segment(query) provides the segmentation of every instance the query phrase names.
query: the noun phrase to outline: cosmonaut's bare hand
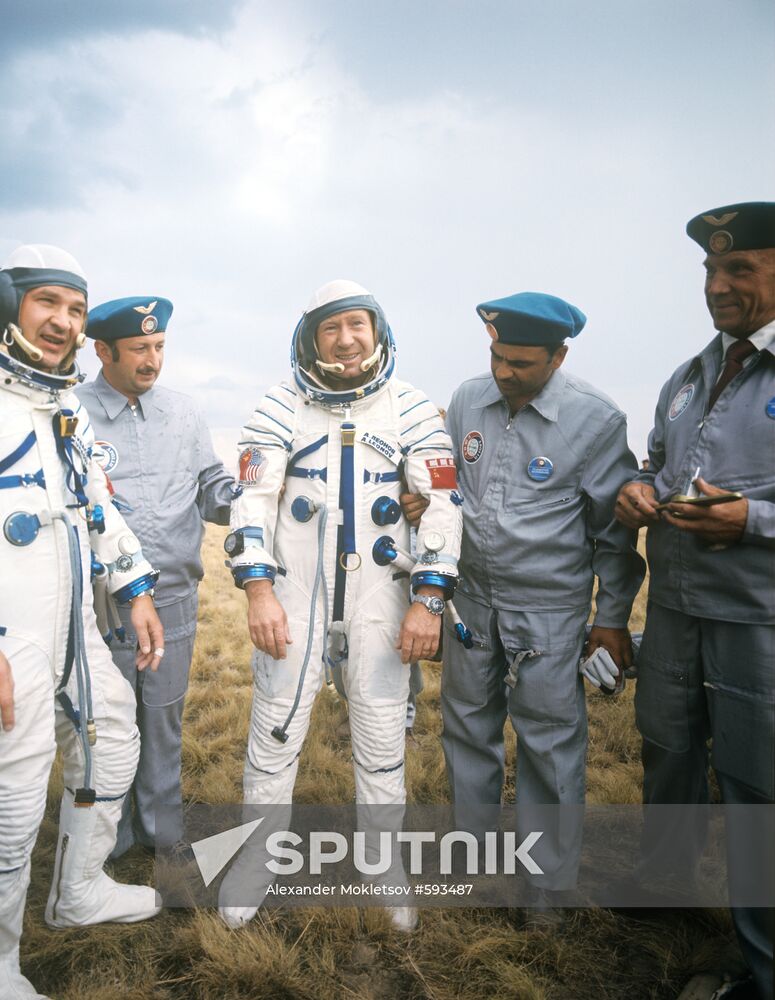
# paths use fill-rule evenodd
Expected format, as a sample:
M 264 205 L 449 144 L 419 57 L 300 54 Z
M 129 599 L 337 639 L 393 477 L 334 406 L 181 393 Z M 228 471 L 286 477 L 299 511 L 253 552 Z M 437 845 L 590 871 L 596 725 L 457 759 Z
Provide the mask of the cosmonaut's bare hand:
M 292 643 L 285 611 L 273 592 L 271 580 L 255 580 L 246 582 L 245 589 L 248 599 L 248 624 L 251 641 L 258 649 L 267 653 L 275 660 L 285 659 L 287 652 L 286 645 Z
M 657 503 L 654 487 L 649 484 L 638 482 L 625 483 L 618 495 L 615 506 L 615 517 L 628 528 L 636 529 L 645 525 L 659 523 L 659 513 L 656 509 Z
M 132 625 L 137 636 L 138 646 L 136 657 L 137 670 L 142 671 L 149 667 L 152 671 L 156 671 L 164 654 L 164 636 L 163 627 L 155 608 L 152 597 L 148 594 L 142 594 L 132 600 L 130 614 Z
M 404 516 L 413 527 L 418 527 L 423 513 L 429 505 L 429 500 L 421 494 L 405 493 L 401 493 L 399 499 Z
M 0 729 L 7 731 L 12 729 L 15 723 L 13 694 L 14 690 L 14 683 L 10 663 L 4 654 L 0 652 Z
M 664 513 L 665 519 L 677 529 L 697 534 L 703 541 L 719 544 L 732 544 L 740 540 L 744 532 L 748 514 L 748 499 L 742 498 L 740 500 L 708 507 L 704 507 L 672 502 Z M 699 477 L 693 482 L 702 495 L 711 496 L 723 495 L 729 492 L 708 483 Z
M 406 612 L 395 648 L 401 650 L 401 660 L 404 664 L 423 659 L 428 659 L 434 656 L 438 648 L 441 623 L 441 616 L 433 615 L 422 603 L 413 603 Z

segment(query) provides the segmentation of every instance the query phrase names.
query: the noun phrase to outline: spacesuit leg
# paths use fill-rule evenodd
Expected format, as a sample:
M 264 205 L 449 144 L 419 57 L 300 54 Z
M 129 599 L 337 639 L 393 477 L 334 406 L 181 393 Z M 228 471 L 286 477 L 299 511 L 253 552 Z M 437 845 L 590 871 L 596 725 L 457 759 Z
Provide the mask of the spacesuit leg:
M 118 832 L 117 844 L 110 857 L 119 857 L 136 842 L 150 848 L 157 846 L 156 809 L 158 803 L 164 807 L 163 847 L 171 845 L 182 839 L 181 751 L 182 747 L 182 719 L 196 632 L 198 597 L 196 592 L 185 600 L 157 608 L 164 630 L 165 657 L 156 672 L 138 672 L 135 665 L 136 636 L 131 627 L 128 609 L 119 609 L 126 632 L 126 642 L 114 644 L 111 651 L 115 663 L 137 693 L 137 722 L 141 737 L 139 762 L 130 794 L 126 797 Z M 133 799 L 134 815 L 130 815 L 130 798 Z
M 397 587 L 393 593 L 385 590 L 371 597 L 369 609 L 359 609 L 352 617 L 347 628 L 349 653 L 344 667 L 343 676 L 348 702 L 355 777 L 356 802 L 368 804 L 403 804 L 406 800 L 404 766 L 406 707 L 409 691 L 409 666 L 401 663 L 400 656 L 395 646 L 403 616 L 407 610 L 406 596 Z
M 60 812 L 60 828 L 55 861 L 54 878 L 46 909 L 46 922 L 53 927 L 91 924 L 108 921 L 135 922 L 155 915 L 160 910 L 153 887 L 123 885 L 115 882 L 101 869 L 114 843 L 123 800 L 133 778 L 139 752 L 139 735 L 135 722 L 135 703 L 131 689 L 114 665 L 91 617 L 87 615 L 84 622 L 97 740 L 92 749 L 92 783 L 97 795 L 96 803 L 88 808 L 75 807 L 73 792 L 83 784 L 83 750 L 74 726 L 58 703 L 56 709 L 56 735 L 64 757 L 64 792 Z M 76 680 L 72 677 L 66 689 L 73 702 L 77 704 Z
M 264 868 L 264 858 L 258 845 L 275 829 L 287 829 L 290 820 L 292 799 L 299 758 L 307 732 L 314 700 L 323 683 L 324 671 L 321 657 L 324 637 L 322 615 L 318 614 L 299 705 L 286 732 L 288 739 L 282 743 L 271 734 L 274 728 L 283 726 L 292 707 L 305 657 L 309 620 L 309 598 L 290 581 L 285 580 L 278 587 L 278 597 L 286 611 L 292 643 L 288 646 L 286 660 L 277 660 L 258 650 L 254 651 L 252 665 L 254 683 L 250 725 L 243 779 L 243 800 L 246 805 L 274 805 L 287 808 L 274 808 L 261 825 L 261 838 L 253 838 L 245 844 L 223 880 L 219 894 L 219 914 L 230 927 L 242 926 L 254 917 L 274 879 Z M 250 811 L 245 821 L 255 818 Z
M 405 595 L 396 588 L 396 593 L 381 593 L 370 601 L 370 608 L 354 615 L 349 624 L 349 655 L 342 674 L 348 702 L 359 831 L 365 832 L 365 860 L 372 865 L 379 859 L 379 834 L 385 830 L 394 834 L 392 860 L 388 870 L 377 876 L 369 876 L 382 884 L 408 891 L 409 885 L 395 837 L 403 824 L 406 797 L 404 764 L 406 708 L 409 691 L 409 666 L 402 663 L 395 647 L 401 620 L 407 608 Z M 388 907 L 393 925 L 398 931 L 409 932 L 418 924 L 417 909 L 411 906 Z
M 6 636 L 0 639 L 0 647 L 10 662 L 14 680 L 15 726 L 11 731 L 0 731 L 0 997 L 17 1000 L 41 997 L 21 973 L 19 967 L 19 946 L 26 895 L 30 877 L 30 858 L 45 808 L 48 777 L 55 752 L 52 670 L 47 656 L 36 646 Z

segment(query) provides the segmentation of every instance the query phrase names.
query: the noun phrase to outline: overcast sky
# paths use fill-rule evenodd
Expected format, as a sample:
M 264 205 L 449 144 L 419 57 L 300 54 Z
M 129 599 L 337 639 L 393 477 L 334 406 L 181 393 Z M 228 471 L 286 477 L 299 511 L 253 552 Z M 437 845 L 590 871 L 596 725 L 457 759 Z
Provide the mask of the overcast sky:
M 238 427 L 266 387 L 287 375 L 290 335 L 314 288 L 333 278 L 353 278 L 373 291 L 388 315 L 399 347 L 398 372 L 444 405 L 461 380 L 486 368 L 489 340 L 473 309 L 478 302 L 524 290 L 551 292 L 577 304 L 590 318 L 565 365 L 610 394 L 629 415 L 631 446 L 642 456 L 658 389 L 675 366 L 713 336 L 702 294 L 701 250 L 684 235 L 685 222 L 697 212 L 738 200 L 775 199 L 775 9 L 770 0 L 395 0 L 274 0 L 1 0 L 0 83 L 3 131 L 0 153 L 0 260 L 20 242 L 58 243 L 76 255 L 89 275 L 91 304 L 126 295 L 165 295 L 174 301 L 163 382 L 198 397 L 213 429 Z M 92 375 L 97 368 L 91 343 L 81 352 L 81 365 Z

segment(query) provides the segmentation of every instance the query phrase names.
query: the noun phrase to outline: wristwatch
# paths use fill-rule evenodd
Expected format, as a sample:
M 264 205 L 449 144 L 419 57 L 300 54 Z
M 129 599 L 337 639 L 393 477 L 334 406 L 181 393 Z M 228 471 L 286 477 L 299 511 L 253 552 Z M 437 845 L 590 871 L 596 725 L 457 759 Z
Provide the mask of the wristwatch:
M 443 614 L 445 605 L 444 600 L 440 597 L 415 594 L 412 597 L 412 603 L 422 603 L 432 615 L 439 616 Z

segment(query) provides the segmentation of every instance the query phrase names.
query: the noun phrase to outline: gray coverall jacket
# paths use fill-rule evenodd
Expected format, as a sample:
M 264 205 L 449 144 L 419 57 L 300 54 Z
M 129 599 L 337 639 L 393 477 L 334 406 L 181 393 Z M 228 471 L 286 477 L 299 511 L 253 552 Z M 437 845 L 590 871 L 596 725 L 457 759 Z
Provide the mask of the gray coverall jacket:
M 165 656 L 156 673 L 138 672 L 133 664 L 136 638 L 128 626 L 126 642 L 112 641 L 112 657 L 136 691 L 141 739 L 140 762 L 133 788 L 136 810 L 134 826 L 137 841 L 152 847 L 155 840 L 155 802 L 160 801 L 174 810 L 181 799 L 180 782 L 181 721 L 197 622 L 197 588 L 203 573 L 200 551 L 204 520 L 227 525 L 234 482 L 214 453 L 210 434 L 194 401 L 182 394 L 156 385 L 140 397 L 135 408 L 99 374 L 95 381 L 83 386 L 77 394 L 89 413 L 96 440 L 94 453 L 113 485 L 118 500 L 129 507 L 123 515 L 141 542 L 143 552 L 154 568 L 161 571 L 154 599 L 165 630 Z M 121 822 L 115 857 L 131 847 L 132 835 L 125 817 Z M 120 608 L 124 625 L 129 626 L 128 614 Z M 172 840 L 179 838 L 179 828 L 170 835 Z
M 596 624 L 624 629 L 646 568 L 635 548 L 635 534 L 613 520 L 614 503 L 621 485 L 634 477 L 638 466 L 626 443 L 626 418 L 610 399 L 581 379 L 557 369 L 539 395 L 513 417 L 490 373 L 466 381 L 454 394 L 447 416 L 463 498 L 464 529 L 455 606 L 474 636 L 475 648 L 465 651 L 449 632 L 445 637 L 442 683 L 443 742 L 452 795 L 456 805 L 480 814 L 479 804 L 499 804 L 504 777 L 503 726 L 507 710 L 518 736 L 517 804 L 581 803 L 584 799 L 587 726 L 584 693 L 578 669 L 595 576 L 599 581 Z M 579 830 L 554 839 L 553 854 L 537 861 L 545 871 L 555 871 L 548 888 L 569 888 L 574 883 Z M 548 835 L 541 843 L 550 851 L 553 843 Z
M 701 353 L 678 368 L 661 391 L 649 444 L 650 468 L 636 478 L 655 487 L 659 500 L 687 491 L 698 468 L 703 479 L 720 488 L 742 492 L 749 500 L 748 520 L 741 541 L 720 551 L 664 522 L 649 528 L 647 538 L 651 604 L 704 622 L 707 641 L 712 633 L 724 648 L 697 650 L 696 656 L 704 661 L 704 673 L 697 680 L 703 701 L 708 698 L 714 768 L 750 786 L 771 801 L 775 798 L 775 621 L 775 343 L 758 353 L 723 391 L 710 413 L 706 413 L 708 398 L 723 365 L 720 333 Z M 636 701 L 639 728 L 646 739 L 673 752 L 686 752 L 690 738 L 684 718 L 688 667 L 677 659 L 676 642 L 672 654 L 655 647 L 657 636 L 648 623 L 641 653 L 641 673 Z M 745 628 L 722 629 L 722 623 L 745 624 Z

